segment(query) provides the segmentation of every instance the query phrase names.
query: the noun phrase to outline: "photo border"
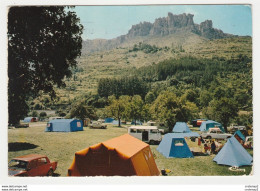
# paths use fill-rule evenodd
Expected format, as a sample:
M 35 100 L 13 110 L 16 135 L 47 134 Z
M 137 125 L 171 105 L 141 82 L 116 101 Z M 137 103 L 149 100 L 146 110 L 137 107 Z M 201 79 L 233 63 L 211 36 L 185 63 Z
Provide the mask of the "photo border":
M 231 185 L 258 184 L 260 179 L 259 172 L 259 140 L 256 139 L 259 137 L 259 127 L 260 122 L 258 116 L 260 116 L 259 109 L 259 101 L 256 99 L 260 97 L 259 92 L 259 84 L 257 87 L 257 82 L 259 82 L 259 74 L 258 76 L 260 62 L 258 50 L 259 50 L 259 37 L 260 31 L 259 20 L 257 23 L 257 17 L 259 18 L 260 7 L 259 6 L 260 2 L 251 0 L 250 1 L 234 0 L 226 1 L 220 0 L 216 1 L 196 0 L 187 0 L 181 1 L 171 0 L 151 0 L 153 1 L 141 0 L 135 1 L 125 0 L 123 4 L 122 1 L 116 0 L 111 1 L 101 0 L 97 1 L 93 0 L 83 1 L 85 0 L 73 1 L 64 0 L 56 1 L 51 1 L 49 0 L 42 2 L 27 0 L 20 1 L 18 0 L 9 1 L 5 0 L 1 1 L 0 14 L 1 21 L 0 28 L 1 55 L 2 55 L 0 67 L 1 74 L 0 76 L 1 86 L 0 90 L 1 100 L 1 113 L 3 124 L 0 130 L 0 179 L 0 185 L 13 184 L 18 185 L 31 184 L 36 185 L 48 184 L 71 185 L 76 184 L 80 185 L 93 184 L 144 184 L 151 184 L 164 185 L 168 184 L 173 185 Z M 253 63 L 253 116 L 254 138 L 254 176 L 180 176 L 158 177 L 72 177 L 54 177 L 48 178 L 42 177 L 28 178 L 9 177 L 7 176 L 8 144 L 7 128 L 8 124 L 7 101 L 7 84 L 8 82 L 7 73 L 7 16 L 8 6 L 27 5 L 36 5 L 38 6 L 45 5 L 121 5 L 173 5 L 171 4 L 182 5 L 198 5 L 206 4 L 204 5 L 241 4 L 247 4 L 252 6 L 252 24 L 253 30 L 252 41 L 253 49 L 252 53 Z

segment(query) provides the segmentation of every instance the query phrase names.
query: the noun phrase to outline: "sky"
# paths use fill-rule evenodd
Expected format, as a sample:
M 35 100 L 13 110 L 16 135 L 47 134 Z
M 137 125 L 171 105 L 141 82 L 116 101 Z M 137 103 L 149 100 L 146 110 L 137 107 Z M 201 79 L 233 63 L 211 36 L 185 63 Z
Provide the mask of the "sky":
M 73 9 L 77 14 L 81 21 L 84 27 L 83 38 L 84 40 L 89 39 L 95 39 L 99 38 L 104 39 L 111 39 L 126 34 L 132 26 L 141 22 L 145 21 L 153 23 L 157 17 L 167 17 L 169 11 L 174 14 L 190 13 L 194 15 L 194 22 L 198 24 L 206 20 L 213 20 L 213 28 L 221 29 L 223 32 L 243 36 L 247 35 L 252 36 L 252 14 L 250 5 L 148 5 L 138 5 L 134 6 L 77 6 Z

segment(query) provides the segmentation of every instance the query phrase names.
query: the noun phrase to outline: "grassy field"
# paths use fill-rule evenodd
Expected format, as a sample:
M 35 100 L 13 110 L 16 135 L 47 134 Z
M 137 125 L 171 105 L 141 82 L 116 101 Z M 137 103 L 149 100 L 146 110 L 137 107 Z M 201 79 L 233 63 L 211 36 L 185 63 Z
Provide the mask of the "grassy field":
M 34 153 L 47 155 L 52 161 L 58 161 L 58 167 L 55 172 L 55 176 L 67 176 L 67 170 L 70 166 L 73 160 L 75 152 L 98 143 L 121 135 L 127 133 L 127 128 L 120 128 L 110 125 L 109 125 L 107 130 L 97 129 L 89 129 L 88 127 L 84 127 L 84 131 L 78 132 L 62 133 L 64 132 L 44 132 L 46 125 L 46 123 L 37 122 L 39 123 L 31 123 L 29 127 L 30 128 L 8 129 L 8 141 L 9 145 L 8 160 L 14 157 Z M 157 145 L 150 145 L 155 158 L 156 163 L 159 169 L 171 169 L 169 176 L 225 176 L 249 174 L 252 166 L 240 167 L 246 169 L 246 172 L 232 172 L 228 170 L 228 166 L 217 165 L 216 163 L 212 161 L 215 155 L 207 156 L 196 156 L 193 158 L 182 159 L 176 158 L 166 158 L 155 149 L 159 146 Z

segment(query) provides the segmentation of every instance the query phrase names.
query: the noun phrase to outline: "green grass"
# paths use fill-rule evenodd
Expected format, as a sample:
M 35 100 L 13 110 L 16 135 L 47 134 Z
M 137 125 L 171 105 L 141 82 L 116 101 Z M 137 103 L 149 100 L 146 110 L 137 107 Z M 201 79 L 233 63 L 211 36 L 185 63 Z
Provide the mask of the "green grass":
M 213 157 L 214 159 L 215 155 L 205 156 L 196 156 L 193 158 L 166 158 L 162 155 L 156 150 L 157 146 L 151 146 L 152 151 L 154 154 L 157 166 L 160 169 L 169 169 L 172 171 L 167 175 L 172 176 L 228 176 L 249 174 L 251 171 L 251 166 L 241 167 L 239 168 L 244 169 L 246 169 L 246 172 L 233 172 L 229 170 L 229 166 L 219 165 L 217 163 L 213 162 Z
M 29 128 L 8 129 L 8 140 L 9 144 L 18 143 L 22 145 L 24 143 L 30 143 L 23 150 L 17 151 L 8 151 L 8 160 L 14 157 L 34 153 L 47 155 L 52 161 L 58 161 L 58 167 L 55 172 L 57 176 L 67 176 L 67 170 L 70 166 L 73 160 L 75 152 L 98 143 L 127 133 L 127 128 L 120 128 L 112 125 L 108 125 L 108 129 L 89 129 L 88 127 L 84 127 L 84 131 L 64 133 L 62 132 L 44 132 L 46 125 L 47 124 L 39 122 L 37 123 L 31 123 Z M 212 161 L 215 155 L 207 156 L 196 156 L 192 158 L 181 159 L 177 158 L 166 158 L 155 149 L 159 146 L 157 145 L 150 145 L 151 149 L 154 155 L 156 163 L 159 169 L 171 169 L 169 176 L 225 176 L 249 174 L 252 166 L 240 167 L 246 169 L 246 173 L 240 172 L 232 172 L 228 170 L 229 166 L 218 165 Z M 36 148 L 32 147 L 28 146 L 36 146 Z

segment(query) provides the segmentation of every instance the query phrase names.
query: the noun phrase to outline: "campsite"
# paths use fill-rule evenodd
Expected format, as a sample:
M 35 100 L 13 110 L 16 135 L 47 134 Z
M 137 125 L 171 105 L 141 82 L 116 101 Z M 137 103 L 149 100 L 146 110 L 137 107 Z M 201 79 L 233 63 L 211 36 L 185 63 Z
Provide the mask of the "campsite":
M 106 130 L 102 129 L 92 129 L 88 127 L 84 127 L 83 131 L 71 132 L 44 132 L 47 124 L 44 122 L 35 122 L 30 124 L 28 128 L 8 129 L 8 137 L 9 135 L 8 143 L 9 147 L 8 158 L 9 160 L 14 157 L 33 153 L 37 153 L 47 155 L 50 159 L 58 162 L 58 166 L 55 172 L 54 176 L 67 176 L 68 170 L 74 158 L 75 152 L 85 149 L 91 146 L 125 134 L 127 134 L 127 128 L 123 127 L 118 127 L 112 124 L 108 124 L 108 128 Z M 241 169 L 245 169 L 245 172 L 236 172 L 230 171 L 228 166 L 218 164 L 212 160 L 217 155 L 199 156 L 195 156 L 192 158 L 166 158 L 159 152 L 157 150 L 158 145 L 150 145 L 151 150 L 158 168 L 160 171 L 164 169 L 168 169 L 172 172 L 168 172 L 168 176 L 220 176 L 247 175 L 251 172 L 252 166 L 242 166 Z M 198 131 L 198 128 L 191 128 L 192 131 Z M 248 150 L 251 155 L 253 154 L 252 150 Z M 20 143 L 18 147 L 17 143 Z M 14 148 L 13 145 L 17 145 Z
M 228 5 L 224 8 L 219 5 L 203 5 L 200 10 L 197 5 L 125 6 L 49 6 L 11 6 L 8 10 L 8 122 L 8 160 L 33 154 L 45 156 L 58 164 L 53 176 L 61 177 L 70 176 L 233 176 L 253 175 L 253 129 L 257 124 L 253 128 L 253 74 L 251 17 L 248 13 L 245 20 L 237 19 L 239 14 L 252 12 L 250 6 L 238 5 Z M 227 26 L 240 26 L 234 31 L 217 23 L 223 23 Z M 242 10 L 230 16 L 237 7 Z M 240 34 L 241 29 L 246 29 L 247 33 Z M 228 14 L 226 18 L 215 16 Z M 25 166 L 28 171 L 35 169 Z M 202 19 L 196 19 L 203 14 Z M 32 162 L 38 164 L 38 159 Z

